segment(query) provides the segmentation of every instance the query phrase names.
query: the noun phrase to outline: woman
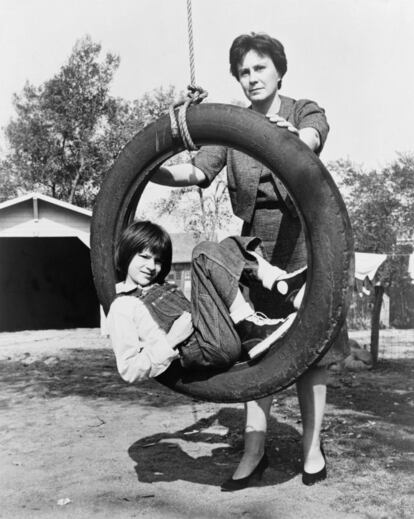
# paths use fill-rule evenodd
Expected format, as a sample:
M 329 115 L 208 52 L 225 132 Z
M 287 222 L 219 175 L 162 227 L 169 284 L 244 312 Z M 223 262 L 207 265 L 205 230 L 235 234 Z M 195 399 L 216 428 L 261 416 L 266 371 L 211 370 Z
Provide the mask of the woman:
M 203 147 L 190 164 L 159 168 L 152 180 L 165 185 L 174 186 L 197 185 L 207 187 L 223 167 L 227 166 L 228 185 L 234 213 L 244 221 L 242 235 L 257 235 L 263 242 L 267 258 L 273 264 L 289 272 L 301 268 L 306 262 L 306 251 L 305 240 L 300 221 L 284 187 L 271 171 L 255 160 L 237 151 L 220 146 Z M 298 136 L 310 149 L 319 154 L 323 148 L 329 129 L 323 109 L 313 102 L 305 99 L 297 100 L 279 95 L 283 77 L 287 70 L 287 62 L 283 46 L 280 42 L 266 34 L 251 33 L 239 36 L 234 41 L 230 50 L 230 71 L 238 81 L 253 110 L 264 115 L 272 122 Z M 303 424 L 303 484 L 310 485 L 326 478 L 326 461 L 320 442 L 320 432 L 325 408 L 327 375 L 326 366 L 343 357 L 346 343 L 346 330 L 341 337 L 320 362 L 317 366 L 307 371 L 296 383 Z M 250 485 L 255 474 L 261 469 L 265 455 L 265 439 L 272 396 L 245 404 L 246 420 L 244 454 L 233 476 L 223 484 L 222 491 L 238 490 Z M 260 306 L 269 316 L 274 303 L 270 306 L 265 293 L 257 289 L 251 291 L 250 297 L 256 309 Z M 277 310 L 283 314 L 284 310 L 281 305 Z

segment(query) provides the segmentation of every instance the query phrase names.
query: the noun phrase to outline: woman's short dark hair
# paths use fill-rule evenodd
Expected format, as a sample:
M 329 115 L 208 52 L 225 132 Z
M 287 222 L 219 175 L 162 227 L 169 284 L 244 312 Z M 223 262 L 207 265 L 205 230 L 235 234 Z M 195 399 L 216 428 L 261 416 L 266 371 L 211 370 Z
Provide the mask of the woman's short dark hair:
M 265 33 L 255 33 L 253 32 L 249 34 L 243 34 L 237 37 L 233 42 L 230 49 L 229 59 L 230 61 L 230 73 L 239 81 L 239 73 L 238 68 L 241 64 L 246 54 L 251 50 L 255 50 L 258 54 L 270 56 L 279 74 L 283 77 L 287 70 L 287 61 L 284 48 L 281 42 Z M 280 79 L 278 86 L 278 88 L 281 88 L 282 82 Z
M 172 245 L 170 236 L 166 230 L 160 226 L 150 221 L 135 221 L 126 228 L 122 233 L 116 247 L 115 256 L 115 264 L 120 279 L 125 280 L 130 262 L 136 254 L 148 250 L 161 261 L 161 270 L 154 282 L 162 283 L 170 271 L 172 259 Z

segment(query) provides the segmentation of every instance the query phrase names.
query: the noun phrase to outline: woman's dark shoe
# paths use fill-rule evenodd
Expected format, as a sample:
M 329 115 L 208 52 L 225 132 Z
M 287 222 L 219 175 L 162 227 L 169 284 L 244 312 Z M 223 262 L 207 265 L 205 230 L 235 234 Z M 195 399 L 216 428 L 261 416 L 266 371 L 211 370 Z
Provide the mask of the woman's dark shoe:
M 321 452 L 324 459 L 325 463 L 324 467 L 319 471 L 316 473 L 308 473 L 304 470 L 303 472 L 302 479 L 303 484 L 310 486 L 314 485 L 314 484 L 324 480 L 327 478 L 326 459 L 322 444 L 321 443 L 320 448 Z
M 247 476 L 243 478 L 237 479 L 230 478 L 223 483 L 221 487 L 221 492 L 228 492 L 240 490 L 244 489 L 253 485 L 251 485 L 253 481 L 261 480 L 264 471 L 269 465 L 268 457 L 265 452 L 258 464 L 254 470 Z

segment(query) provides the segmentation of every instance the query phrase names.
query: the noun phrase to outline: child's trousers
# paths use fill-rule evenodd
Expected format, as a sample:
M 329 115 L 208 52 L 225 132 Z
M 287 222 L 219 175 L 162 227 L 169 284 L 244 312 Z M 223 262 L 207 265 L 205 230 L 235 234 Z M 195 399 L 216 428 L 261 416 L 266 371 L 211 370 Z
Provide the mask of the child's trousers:
M 241 342 L 231 318 L 229 310 L 241 285 L 257 270 L 257 260 L 248 252 L 255 250 L 260 244 L 260 240 L 252 237 L 229 237 L 219 243 L 203 242 L 196 246 L 193 251 L 191 275 L 191 302 L 186 299 L 184 294 L 173 284 L 154 285 L 146 294 L 140 296 L 161 328 L 168 331 L 175 320 L 185 311 L 191 311 L 194 328 L 194 332 L 185 342 L 178 346 L 182 366 L 189 369 L 201 369 L 224 368 L 236 362 L 241 357 Z

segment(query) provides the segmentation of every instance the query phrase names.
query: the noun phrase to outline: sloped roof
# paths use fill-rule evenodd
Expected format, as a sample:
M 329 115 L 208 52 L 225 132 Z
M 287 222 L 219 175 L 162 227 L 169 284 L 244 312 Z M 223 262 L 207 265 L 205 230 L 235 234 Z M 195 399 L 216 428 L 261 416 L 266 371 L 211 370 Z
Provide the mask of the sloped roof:
M 29 193 L 19 197 L 0 203 L 0 221 L 4 224 L 0 226 L 0 237 L 37 237 L 76 236 L 89 247 L 89 221 L 92 215 L 92 211 L 77 206 L 40 193 Z M 171 233 L 173 248 L 173 263 L 190 263 L 193 249 L 202 238 L 196 240 L 192 234 L 182 233 Z M 71 212 L 73 216 L 78 215 L 86 216 L 74 218 L 58 219 L 56 211 L 48 211 L 46 215 L 38 206 L 37 201 Z M 8 209 L 21 216 L 17 219 L 10 219 Z M 83 223 L 76 222 L 79 218 L 83 219 Z M 27 209 L 22 213 L 23 206 Z M 4 214 L 2 219 L 2 209 Z
M 49 196 L 38 193 L 29 193 L 22 196 L 0 203 L 0 237 L 11 238 L 38 237 L 76 237 L 89 247 L 89 231 L 92 212 L 86 209 L 61 201 Z
M 0 203 L 0 210 L 25 202 L 31 199 L 35 199 L 42 200 L 49 203 L 87 216 L 92 216 L 92 211 L 88 210 L 66 202 L 57 199 L 40 193 L 36 193 L 32 192 L 13 199 Z

